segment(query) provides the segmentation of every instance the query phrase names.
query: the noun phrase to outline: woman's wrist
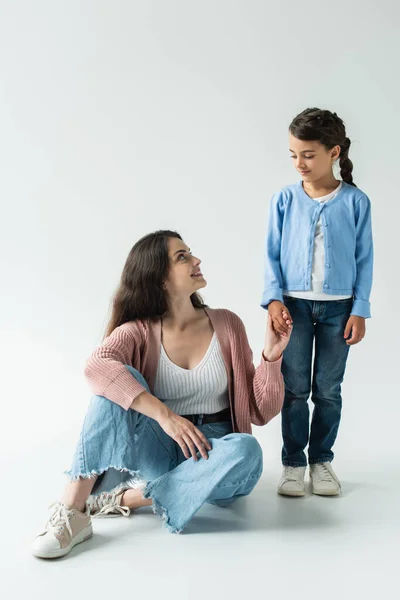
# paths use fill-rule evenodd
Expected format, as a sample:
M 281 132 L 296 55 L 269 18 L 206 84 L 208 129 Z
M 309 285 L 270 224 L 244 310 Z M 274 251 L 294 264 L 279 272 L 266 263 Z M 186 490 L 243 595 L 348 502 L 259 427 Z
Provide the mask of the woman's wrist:
M 167 419 L 168 419 L 171 413 L 171 411 L 165 404 L 160 401 L 161 405 L 154 418 L 157 422 L 159 425 Z
M 275 362 L 281 358 L 282 357 L 282 353 L 274 351 L 272 351 L 264 349 L 262 353 L 263 359 L 268 362 Z
M 159 423 L 169 417 L 171 410 L 162 402 L 156 397 L 148 391 L 144 391 L 135 398 L 131 405 L 132 409 L 144 415 L 153 419 Z

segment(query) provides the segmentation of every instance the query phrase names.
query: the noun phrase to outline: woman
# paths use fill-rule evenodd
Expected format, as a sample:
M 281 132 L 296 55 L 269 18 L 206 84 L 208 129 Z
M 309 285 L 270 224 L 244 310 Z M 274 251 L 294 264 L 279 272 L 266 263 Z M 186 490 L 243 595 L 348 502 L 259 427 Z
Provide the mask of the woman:
M 104 342 L 89 359 L 85 372 L 94 393 L 84 424 L 63 498 L 56 505 L 43 533 L 33 543 L 33 555 L 45 558 L 64 556 L 76 545 L 92 535 L 91 515 L 108 514 L 128 515 L 133 510 L 150 504 L 162 516 L 168 529 L 173 532 L 180 532 L 205 502 L 225 506 L 253 490 L 262 473 L 262 451 L 251 431 L 251 423 L 263 425 L 280 412 L 283 401 L 284 388 L 280 370 L 282 353 L 291 334 L 275 334 L 268 320 L 264 351 L 260 366 L 255 370 L 244 326 L 238 316 L 226 310 L 211 310 L 205 306 L 196 292 L 207 284 L 200 270 L 200 260 L 193 256 L 178 234 L 171 231 L 158 231 L 139 240 L 129 254 L 114 301 L 112 315 Z

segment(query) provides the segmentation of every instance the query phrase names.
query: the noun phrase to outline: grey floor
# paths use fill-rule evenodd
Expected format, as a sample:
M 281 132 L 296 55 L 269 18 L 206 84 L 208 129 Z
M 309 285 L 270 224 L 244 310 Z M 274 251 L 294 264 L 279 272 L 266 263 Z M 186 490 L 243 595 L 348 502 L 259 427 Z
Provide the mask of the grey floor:
M 116 597 L 149 600 L 161 598 L 168 599 L 242 598 L 251 595 L 256 598 L 371 598 L 383 593 L 397 593 L 400 526 L 398 503 L 400 481 L 398 464 L 372 456 L 367 460 L 337 461 L 336 468 L 342 479 L 344 493 L 338 498 L 319 498 L 309 494 L 303 499 L 282 498 L 275 493 L 280 471 L 279 462 L 266 468 L 259 485 L 250 497 L 240 500 L 233 508 L 224 509 L 208 506 L 202 508 L 184 533 L 177 535 L 168 534 L 149 508 L 130 517 L 94 521 L 95 534 L 92 539 L 75 548 L 68 557 L 50 562 L 30 557 L 30 540 L 39 532 L 47 517 L 47 507 L 63 484 L 58 462 L 66 449 L 39 447 L 32 451 L 14 455 L 14 464 L 3 455 L 1 528 L 3 536 L 0 586 L 6 593 L 5 598 L 60 599 L 75 597 L 107 598 Z M 46 479 L 45 472 L 58 473 Z

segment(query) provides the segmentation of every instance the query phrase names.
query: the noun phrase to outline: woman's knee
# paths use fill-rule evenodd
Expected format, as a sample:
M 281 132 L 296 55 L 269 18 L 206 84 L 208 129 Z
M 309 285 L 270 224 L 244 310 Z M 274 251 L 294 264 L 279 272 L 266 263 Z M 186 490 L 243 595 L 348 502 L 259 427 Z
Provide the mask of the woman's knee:
M 231 443 L 231 450 L 233 454 L 236 454 L 239 459 L 245 462 L 250 466 L 253 465 L 258 467 L 258 466 L 262 465 L 262 450 L 260 444 L 254 436 L 250 434 L 240 433 L 234 433 L 225 437 L 225 439 L 230 439 Z

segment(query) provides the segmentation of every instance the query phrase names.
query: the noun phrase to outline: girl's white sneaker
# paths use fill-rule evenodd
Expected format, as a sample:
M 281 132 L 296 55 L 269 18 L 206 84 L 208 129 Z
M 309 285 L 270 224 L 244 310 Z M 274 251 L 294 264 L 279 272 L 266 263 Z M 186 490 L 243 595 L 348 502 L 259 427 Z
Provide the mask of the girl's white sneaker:
M 334 472 L 330 462 L 324 462 L 310 465 L 310 476 L 313 494 L 325 496 L 334 496 L 340 494 L 341 490 L 341 485 L 338 478 Z
M 298 467 L 284 466 L 282 476 L 278 486 L 278 493 L 282 495 L 296 497 L 305 496 L 305 488 L 304 479 L 305 475 L 306 467 Z

